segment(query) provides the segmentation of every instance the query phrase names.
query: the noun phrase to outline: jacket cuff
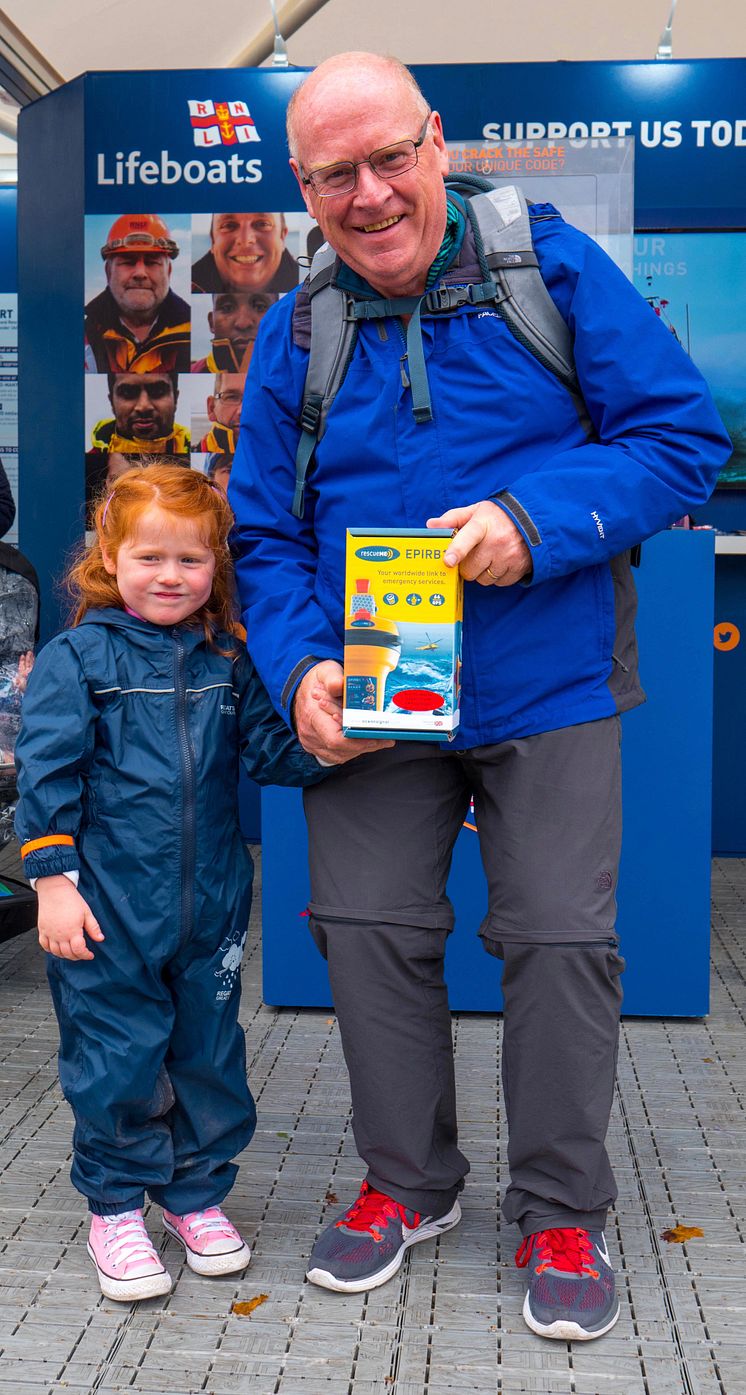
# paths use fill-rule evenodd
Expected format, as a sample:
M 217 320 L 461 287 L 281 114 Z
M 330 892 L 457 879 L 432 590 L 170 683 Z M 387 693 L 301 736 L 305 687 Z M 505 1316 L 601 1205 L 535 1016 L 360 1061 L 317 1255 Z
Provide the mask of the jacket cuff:
M 21 846 L 24 874 L 28 880 L 80 870 L 80 860 L 71 838 L 63 842 L 48 842 L 44 840 L 30 840 Z
M 528 511 L 509 490 L 503 490 L 492 496 L 492 501 L 506 512 L 522 535 L 530 550 L 532 571 L 520 581 L 520 585 L 529 586 L 535 581 L 548 579 L 550 561 L 548 549 L 536 523 Z

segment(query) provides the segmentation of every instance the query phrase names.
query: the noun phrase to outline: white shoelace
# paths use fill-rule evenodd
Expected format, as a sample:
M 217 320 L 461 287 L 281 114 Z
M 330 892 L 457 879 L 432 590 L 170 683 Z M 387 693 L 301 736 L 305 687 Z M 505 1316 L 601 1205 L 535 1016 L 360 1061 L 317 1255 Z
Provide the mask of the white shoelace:
M 105 1237 L 105 1246 L 115 1265 L 126 1265 L 133 1261 L 140 1261 L 148 1259 L 154 1259 L 159 1262 L 151 1240 L 147 1232 L 142 1215 L 135 1210 L 113 1215 L 106 1215 L 101 1218 L 114 1233 L 113 1238 L 107 1230 Z
M 219 1231 L 233 1237 L 234 1233 L 234 1228 L 225 1215 L 221 1213 L 215 1216 L 207 1216 L 205 1212 L 197 1212 L 187 1228 L 194 1234 L 195 1238 L 200 1239 L 207 1234 Z

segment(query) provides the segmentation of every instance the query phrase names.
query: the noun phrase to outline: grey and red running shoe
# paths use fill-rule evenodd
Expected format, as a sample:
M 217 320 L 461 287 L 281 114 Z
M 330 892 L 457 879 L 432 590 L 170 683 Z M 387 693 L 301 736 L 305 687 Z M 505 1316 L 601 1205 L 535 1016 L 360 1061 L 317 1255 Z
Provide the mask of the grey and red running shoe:
M 517 1266 L 529 1268 L 529 1282 L 523 1308 L 523 1317 L 531 1330 L 541 1336 L 568 1341 L 592 1340 L 609 1331 L 618 1320 L 620 1308 L 615 1289 L 615 1280 L 603 1233 L 579 1228 L 560 1228 L 538 1232 L 524 1239 L 515 1256 Z
M 457 1199 L 448 1211 L 439 1217 L 425 1216 L 404 1206 L 363 1182 L 358 1199 L 339 1218 L 324 1229 L 312 1250 L 307 1276 L 310 1282 L 334 1291 L 348 1293 L 362 1292 L 383 1285 L 398 1271 L 408 1248 L 421 1241 L 435 1237 L 457 1225 L 462 1214 Z

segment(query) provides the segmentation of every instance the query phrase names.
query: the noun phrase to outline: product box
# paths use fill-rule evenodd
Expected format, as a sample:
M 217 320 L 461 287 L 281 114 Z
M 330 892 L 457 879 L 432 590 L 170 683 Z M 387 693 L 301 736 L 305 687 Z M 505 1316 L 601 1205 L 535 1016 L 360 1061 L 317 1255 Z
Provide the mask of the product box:
M 446 568 L 443 559 L 452 530 L 381 530 L 349 529 L 346 536 L 345 629 L 343 731 L 347 737 L 378 736 L 396 739 L 452 740 L 459 722 L 459 705 L 463 587 L 458 568 Z

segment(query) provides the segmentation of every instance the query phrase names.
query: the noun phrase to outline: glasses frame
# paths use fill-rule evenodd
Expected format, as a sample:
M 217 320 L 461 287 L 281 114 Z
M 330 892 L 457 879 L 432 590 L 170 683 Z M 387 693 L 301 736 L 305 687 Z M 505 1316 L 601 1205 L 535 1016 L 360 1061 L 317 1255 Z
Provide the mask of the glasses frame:
M 237 405 L 243 401 L 243 393 L 236 389 L 228 389 L 216 392 L 213 395 L 215 401 L 226 401 L 231 405 Z
M 369 165 L 375 175 L 384 182 L 397 178 L 415 168 L 418 163 L 418 152 L 426 138 L 432 112 L 429 110 L 417 138 L 413 139 L 404 138 L 400 141 L 392 142 L 371 152 L 367 158 L 357 161 L 338 161 L 307 174 L 299 164 L 299 171 L 302 184 L 312 188 L 318 198 L 327 198 L 348 195 L 355 190 L 358 180 L 358 170 L 361 165 Z M 380 155 L 396 147 L 405 144 L 413 146 L 413 163 L 395 174 L 381 174 L 372 163 L 375 156 Z M 340 167 L 349 167 L 352 172 L 352 182 L 349 188 L 331 191 L 323 191 L 317 187 L 315 180 L 329 171 Z

